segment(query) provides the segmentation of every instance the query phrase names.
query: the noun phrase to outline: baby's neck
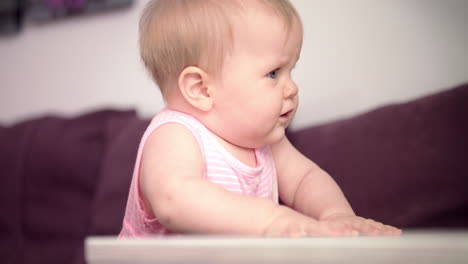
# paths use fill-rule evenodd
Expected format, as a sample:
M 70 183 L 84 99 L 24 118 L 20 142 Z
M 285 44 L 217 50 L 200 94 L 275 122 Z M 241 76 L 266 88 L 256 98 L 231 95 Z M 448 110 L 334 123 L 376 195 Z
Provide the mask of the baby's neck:
M 257 161 L 255 151 L 255 149 L 248 148 L 244 148 L 233 144 L 216 135 L 215 136 L 216 138 L 226 150 L 230 153 L 241 162 L 248 166 L 253 168 L 257 167 Z
M 213 133 L 218 141 L 227 151 L 241 162 L 248 166 L 253 168 L 257 167 L 257 161 L 255 153 L 255 149 L 241 147 L 237 145 L 231 143 L 222 138 L 214 133 Z M 168 102 L 167 107 L 168 109 L 177 111 L 189 114 L 195 117 L 202 122 L 202 116 L 203 112 L 197 112 L 198 110 L 190 105 L 179 97 L 173 96 Z

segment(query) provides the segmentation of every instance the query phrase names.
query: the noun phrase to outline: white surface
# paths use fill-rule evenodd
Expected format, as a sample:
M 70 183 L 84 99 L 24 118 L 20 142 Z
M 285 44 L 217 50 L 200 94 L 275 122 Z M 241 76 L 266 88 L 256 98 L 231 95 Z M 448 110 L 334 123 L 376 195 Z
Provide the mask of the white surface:
M 294 74 L 300 89 L 301 103 L 293 126 L 297 128 L 307 125 L 358 113 L 387 103 L 405 101 L 468 81 L 468 1 L 464 0 L 327 0 L 292 0 L 302 16 L 305 28 L 305 38 L 302 56 Z M 52 112 L 71 115 L 104 107 L 137 108 L 144 116 L 150 116 L 160 109 L 163 104 L 158 92 L 146 74 L 139 60 L 137 46 L 137 25 L 140 13 L 146 0 L 136 0 L 134 7 L 126 10 L 53 22 L 43 25 L 26 25 L 25 30 L 15 37 L 0 37 L 0 123 L 11 123 L 17 120 Z
M 201 263 L 205 264 L 214 263 L 318 263 L 322 264 L 333 263 L 408 263 L 419 264 L 442 263 L 446 264 L 455 263 L 468 264 L 468 232 L 463 230 L 458 232 L 406 232 L 402 237 L 367 237 L 345 238 L 313 238 L 291 239 L 217 237 L 179 237 L 160 239 L 121 240 L 109 237 L 91 237 L 86 240 L 86 255 L 88 264 L 119 263 Z

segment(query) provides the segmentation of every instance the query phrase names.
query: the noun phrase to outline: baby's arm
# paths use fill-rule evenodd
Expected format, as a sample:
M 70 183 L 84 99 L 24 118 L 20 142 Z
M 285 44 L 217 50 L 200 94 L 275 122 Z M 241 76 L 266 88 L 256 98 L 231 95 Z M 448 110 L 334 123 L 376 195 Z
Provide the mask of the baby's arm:
M 331 231 L 327 226 L 317 224 L 316 220 L 301 214 L 284 206 L 280 206 L 268 199 L 249 197 L 231 193 L 216 184 L 207 181 L 203 178 L 204 170 L 203 160 L 198 144 L 192 134 L 184 127 L 178 124 L 171 123 L 162 126 L 155 131 L 148 140 L 143 151 L 140 179 L 140 188 L 144 198 L 143 202 L 147 211 L 153 212 L 161 224 L 172 231 L 183 233 L 199 233 L 269 235 L 275 236 L 280 235 L 294 236 L 303 234 L 330 235 L 336 235 L 335 231 Z
M 327 224 L 333 229 L 344 231 L 358 232 L 364 234 L 398 234 L 400 230 L 374 221 L 356 216 L 341 190 L 333 179 L 324 171 L 297 150 L 292 145 L 285 136 L 280 142 L 272 146 L 272 149 L 277 168 L 278 176 L 278 181 L 280 196 L 283 202 L 290 207 L 304 214 L 311 216 L 323 223 Z

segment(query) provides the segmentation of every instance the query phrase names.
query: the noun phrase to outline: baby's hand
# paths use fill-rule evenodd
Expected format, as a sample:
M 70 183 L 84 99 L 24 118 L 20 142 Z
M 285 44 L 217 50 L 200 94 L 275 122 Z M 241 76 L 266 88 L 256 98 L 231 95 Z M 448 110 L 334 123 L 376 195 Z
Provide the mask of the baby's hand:
M 352 228 L 334 228 L 335 225 L 330 222 L 320 222 L 312 218 L 299 213 L 287 207 L 281 206 L 272 220 L 267 226 L 264 231 L 264 236 L 283 237 L 295 237 L 318 236 L 353 236 Z
M 353 235 L 401 235 L 401 230 L 391 226 L 380 223 L 370 219 L 366 219 L 361 217 L 348 215 L 332 215 L 330 216 L 320 220 L 320 222 L 326 224 L 329 228 L 333 230 L 346 231 L 351 231 Z

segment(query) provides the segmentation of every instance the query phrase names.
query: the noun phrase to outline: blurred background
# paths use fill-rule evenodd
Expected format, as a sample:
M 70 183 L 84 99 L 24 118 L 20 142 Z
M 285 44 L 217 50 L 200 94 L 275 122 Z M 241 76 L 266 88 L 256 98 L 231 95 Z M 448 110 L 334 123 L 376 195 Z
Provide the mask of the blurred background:
M 292 0 L 302 17 L 305 30 L 304 43 L 301 58 L 294 72 L 294 77 L 300 88 L 300 107 L 293 124 L 293 129 L 354 115 L 386 104 L 407 101 L 424 95 L 443 90 L 468 81 L 468 1 L 464 0 L 341 0 Z M 150 117 L 164 106 L 160 95 L 139 60 L 137 40 L 139 15 L 147 0 L 0 0 L 0 123 L 8 125 L 26 119 L 53 113 L 69 116 L 104 108 L 137 109 L 142 117 Z

